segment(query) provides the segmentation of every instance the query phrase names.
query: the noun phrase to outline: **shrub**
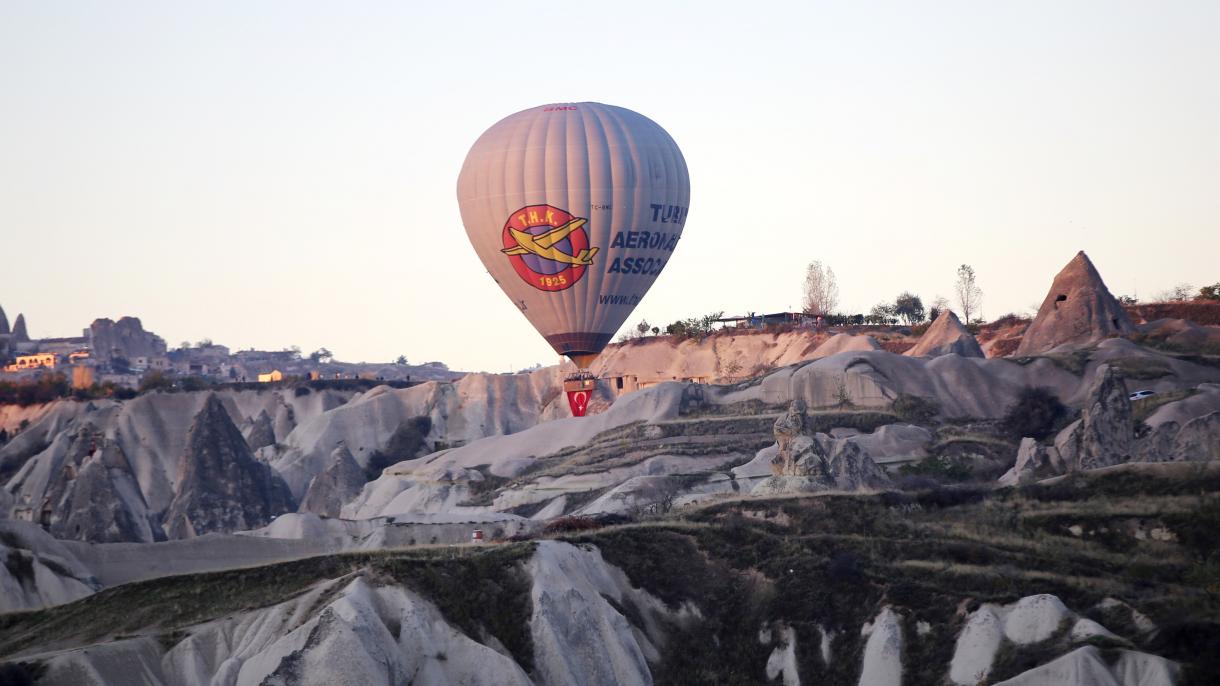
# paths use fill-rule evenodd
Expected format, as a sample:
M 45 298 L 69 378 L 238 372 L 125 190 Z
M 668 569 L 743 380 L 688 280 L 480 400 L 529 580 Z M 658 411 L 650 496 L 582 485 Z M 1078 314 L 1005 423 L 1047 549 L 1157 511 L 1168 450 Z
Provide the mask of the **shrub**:
M 930 476 L 919 474 L 906 473 L 893 480 L 896 487 L 903 491 L 918 491 L 931 490 L 937 488 L 941 485 L 940 481 Z
M 1004 328 L 1014 326 L 1020 324 L 1028 324 L 1031 320 L 1027 317 L 1022 316 L 1014 313 L 1008 313 L 992 321 L 988 326 L 990 328 Z
M 837 554 L 831 558 L 827 566 L 827 574 L 831 582 L 837 585 L 858 582 L 863 578 L 860 556 L 851 551 L 845 551 Z
M 482 480 L 471 480 L 468 484 L 470 496 L 462 505 L 479 506 L 489 506 L 493 504 L 499 489 L 509 483 L 511 479 L 491 474 L 489 466 L 478 467 L 478 471 L 484 476 Z
M 203 377 L 195 376 L 186 376 L 179 379 L 179 387 L 186 392 L 193 392 L 208 389 L 213 383 Z
M 668 325 L 665 330 L 667 334 L 674 336 L 679 341 L 687 339 L 701 339 L 712 333 L 715 323 L 723 316 L 723 312 L 714 312 L 699 318 L 690 318 L 674 322 Z
M 544 528 L 542 533 L 546 534 L 576 532 L 600 529 L 603 525 L 593 518 L 576 516 L 565 516 L 549 522 Z
M 1069 411 L 1049 389 L 1042 387 L 1027 387 L 1021 391 L 1016 402 L 1009 408 L 1001 423 L 1003 430 L 1014 438 L 1032 437 L 1038 440 L 1043 440 L 1054 433 L 1063 419 L 1067 417 Z
M 1192 553 L 1199 559 L 1205 561 L 1220 551 L 1220 499 L 1212 499 L 1201 506 L 1176 518 L 1178 520 L 1174 529 L 1183 547 Z
M 920 396 L 901 394 L 891 403 L 891 411 L 903 419 L 911 422 L 922 423 L 929 423 L 940 413 L 940 407 L 937 402 Z
M 13 404 L 24 406 L 46 403 L 61 398 L 67 397 L 71 392 L 70 383 L 64 374 L 56 372 L 42 374 L 32 381 L 22 381 L 18 382 L 0 381 L 0 404 Z
M 163 372 L 159 370 L 151 370 L 144 375 L 140 381 L 138 391 L 141 393 L 163 390 L 168 391 L 173 389 L 174 385 L 172 379 Z
M 918 462 L 902 465 L 897 472 L 902 476 L 921 477 L 928 477 L 943 482 L 947 481 L 954 482 L 966 481 L 974 473 L 969 465 L 946 456 L 934 455 Z

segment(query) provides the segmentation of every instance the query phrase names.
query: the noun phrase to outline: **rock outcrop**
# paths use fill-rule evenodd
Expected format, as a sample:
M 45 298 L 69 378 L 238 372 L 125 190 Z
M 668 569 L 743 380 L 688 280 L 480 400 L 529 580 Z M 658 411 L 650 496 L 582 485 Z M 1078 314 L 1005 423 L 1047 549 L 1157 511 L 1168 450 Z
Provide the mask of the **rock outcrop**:
M 1220 412 L 1214 412 L 1207 415 L 1195 418 L 1183 425 L 1174 438 L 1172 456 L 1175 461 L 1197 461 L 1220 460 Z
M 881 346 L 872 336 L 864 335 L 853 335 L 839 332 L 822 343 L 809 355 L 810 359 L 819 359 L 843 352 L 856 351 L 880 350 Z
M 954 354 L 964 357 L 985 358 L 982 348 L 972 333 L 966 328 L 952 311 L 944 310 L 919 339 L 914 347 L 906 351 L 903 355 L 917 357 L 932 357 L 950 354 Z
M 268 466 L 256 460 L 241 434 L 215 394 L 209 396 L 188 432 L 186 448 L 181 457 L 174 497 L 165 516 L 165 531 L 170 538 L 189 538 L 211 532 L 253 529 L 265 525 L 275 516 L 293 510 L 293 499 L 286 485 Z
M 1064 473 L 1065 469 L 1058 452 L 1053 446 L 1042 446 L 1033 438 L 1024 436 L 1019 446 L 1015 465 L 1004 475 L 999 480 L 1002 485 L 1010 485 L 1027 484 Z
M 0 525 L 0 612 L 32 610 L 73 601 L 91 594 L 100 588 L 99 583 L 66 545 L 56 540 L 38 526 L 28 522 L 6 521 Z
M 999 686 L 1173 686 L 1178 683 L 1178 667 L 1172 661 L 1150 654 L 1128 650 L 1119 650 L 1117 660 L 1111 660 L 1096 647 L 1086 646 L 1077 649 L 1048 663 L 996 684 Z
M 107 438 L 91 424 L 86 423 L 76 431 L 58 470 L 52 474 L 45 499 L 37 510 L 39 520 L 53 536 L 60 539 L 101 542 L 150 541 L 163 537 L 158 523 L 140 494 L 138 483 L 125 454 L 116 442 Z
M 970 686 L 988 681 L 1002 645 L 1007 644 L 1018 653 L 1027 646 L 1047 646 L 1048 641 L 1057 641 L 1063 650 L 1098 638 L 1110 644 L 1129 645 L 1127 640 L 1116 635 L 1097 622 L 1074 613 L 1054 595 L 1042 594 L 1025 597 L 1010 605 L 1002 606 L 986 603 L 970 614 L 957 640 L 949 671 L 949 681 L 960 686 Z M 1000 683 L 1027 686 L 1049 684 L 1072 686 L 1107 684 L 1126 686 L 1171 686 L 1176 683 L 1177 665 L 1169 660 L 1142 652 L 1121 649 L 1118 663 L 1101 661 L 1091 645 L 1071 651 L 1058 658 Z M 1143 615 L 1117 600 L 1108 599 L 1096 608 L 1116 617 L 1124 613 L 1128 615 L 1125 621 L 1144 633 L 1156 629 Z
M 275 445 L 276 441 L 276 435 L 273 420 L 264 408 L 258 416 L 252 419 L 243 431 L 243 435 L 252 451 L 257 451 L 264 447 Z
M 106 318 L 97 319 L 90 325 L 89 332 L 90 343 L 94 356 L 104 360 L 123 358 L 131 360 L 137 357 L 153 357 L 166 355 L 167 346 L 162 338 L 144 330 L 140 319 L 135 317 L 122 317 L 116 322 Z
M 859 682 L 860 686 L 902 686 L 902 661 L 903 641 L 901 617 L 886 605 L 881 611 L 874 621 L 863 627 L 862 634 L 868 638 L 864 649 L 862 669 Z
M 1135 333 L 1135 327 L 1122 307 L 1106 287 L 1100 275 L 1085 253 L 1081 251 L 1058 273 L 1034 320 L 1024 334 L 1015 354 L 1021 356 L 1041 354 L 1063 344 L 1088 344 L 1113 336 Z
M 19 313 L 13 324 L 11 335 L 11 341 L 18 343 L 30 342 L 30 338 L 27 329 L 26 321 L 23 314 Z
M 889 483 L 889 478 L 857 442 L 846 439 L 835 439 L 824 433 L 808 433 L 803 403 L 798 399 L 791 404 L 788 411 L 775 422 L 774 429 L 776 440 L 774 455 L 770 461 L 773 476 L 758 484 L 752 492 L 762 494 L 827 490 L 841 490 L 848 491 L 883 487 Z
M 1163 454 L 1149 445 L 1165 446 L 1165 454 L 1170 455 L 1177 426 L 1172 422 L 1161 428 L 1163 432 L 1136 442 L 1132 406 L 1123 377 L 1112 364 L 1102 364 L 1095 369 L 1085 400 L 1081 418 L 1071 423 L 1056 435 L 1052 445 L 1044 446 L 1027 437 L 1022 440 L 1014 467 L 1000 478 L 1000 483 L 1007 485 L 1023 484 L 1071 471 L 1091 470 L 1141 459 L 1148 461 L 1166 461 L 1150 459 L 1149 454 Z
M 0 307 L 0 335 L 7 335 L 11 333 L 10 325 L 6 315 L 2 307 Z
M 432 425 L 427 437 L 428 444 L 460 445 L 490 435 L 518 433 L 545 420 L 550 412 L 562 404 L 564 416 L 570 415 L 562 390 L 562 379 L 556 367 L 525 374 L 469 374 L 452 383 L 429 382 L 403 389 L 377 387 L 344 405 L 308 420 L 300 421 L 296 429 L 281 441 L 287 448 L 273 463 L 295 494 L 302 497 L 310 479 L 325 468 L 334 449 L 342 442 L 363 467 L 374 452 L 384 450 L 400 426 L 421 417 L 428 417 Z
M 798 400 L 791 403 L 787 412 L 775 421 L 773 431 L 776 439 L 777 453 L 771 464 L 773 474 L 777 476 L 797 476 L 796 458 L 793 456 L 792 443 L 805 432 L 805 406 L 803 401 Z
M 1132 409 L 1127 389 L 1121 375 L 1114 366 L 1106 364 L 1097 368 L 1080 420 L 1068 426 L 1056 437 L 1055 446 L 1065 467 L 1072 471 L 1094 469 L 1130 461 L 1133 452 L 1134 432 Z
M 130 400 L 101 399 L 85 402 L 62 400 L 13 412 L 0 411 L 0 422 L 14 428 L 28 419 L 28 426 L 0 448 L 0 479 L 13 498 L 14 517 L 25 516 L 40 522 L 47 507 L 50 521 L 64 521 L 73 518 L 72 509 L 101 495 L 100 487 L 123 499 L 106 521 L 126 520 L 125 507 L 137 527 L 82 527 L 79 539 L 103 541 L 127 540 L 149 542 L 156 539 L 162 516 L 176 495 L 175 487 L 190 427 L 212 393 L 206 392 L 176 393 L 147 393 Z M 214 392 L 234 423 L 246 423 L 263 412 L 285 414 L 290 410 L 298 417 L 311 418 L 347 401 L 353 392 L 325 390 L 302 396 L 261 388 L 246 390 L 220 390 Z M 131 535 L 118 540 L 108 533 L 99 539 L 91 536 L 116 531 Z M 104 470 L 84 470 L 91 460 L 97 460 Z M 78 437 L 85 425 L 95 428 Z M 64 474 L 69 465 L 76 474 Z M 82 479 L 93 483 L 87 490 Z M 95 494 L 84 499 L 85 490 Z M 109 485 L 100 479 L 104 474 Z
M 325 470 L 313 478 L 300 505 L 299 511 L 313 513 L 329 517 L 338 517 L 344 504 L 352 500 L 359 495 L 366 481 L 365 473 L 345 446 L 341 445 L 332 452 L 331 462 Z

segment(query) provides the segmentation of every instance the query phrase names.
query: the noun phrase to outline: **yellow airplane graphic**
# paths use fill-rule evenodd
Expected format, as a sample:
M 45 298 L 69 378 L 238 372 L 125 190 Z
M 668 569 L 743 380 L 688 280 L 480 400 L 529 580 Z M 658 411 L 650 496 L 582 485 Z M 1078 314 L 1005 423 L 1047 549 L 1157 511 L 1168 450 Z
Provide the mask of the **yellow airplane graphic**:
M 563 252 L 553 245 L 566 238 L 573 232 L 583 226 L 588 220 L 581 218 L 575 218 L 563 225 L 543 234 L 535 235 L 509 227 L 510 233 L 519 244 L 515 247 L 502 249 L 503 254 L 512 255 L 532 254 L 541 258 L 579 266 L 588 266 L 593 264 L 592 259 L 600 248 L 581 249 L 575 256 Z

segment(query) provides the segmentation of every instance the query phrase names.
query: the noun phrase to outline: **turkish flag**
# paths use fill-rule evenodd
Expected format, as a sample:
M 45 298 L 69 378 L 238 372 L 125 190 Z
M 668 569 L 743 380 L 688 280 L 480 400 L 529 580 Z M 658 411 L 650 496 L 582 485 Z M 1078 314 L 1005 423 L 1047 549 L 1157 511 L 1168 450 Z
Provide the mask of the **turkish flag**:
M 577 391 L 568 391 L 567 395 L 570 407 L 574 417 L 580 417 L 585 416 L 590 398 L 591 392 L 587 390 L 581 390 Z

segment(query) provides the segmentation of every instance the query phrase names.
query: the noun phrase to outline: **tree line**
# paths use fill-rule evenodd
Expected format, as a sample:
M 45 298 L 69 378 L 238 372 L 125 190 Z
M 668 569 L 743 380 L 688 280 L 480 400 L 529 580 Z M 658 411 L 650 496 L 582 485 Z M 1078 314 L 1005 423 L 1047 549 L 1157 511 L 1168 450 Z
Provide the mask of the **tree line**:
M 951 306 L 949 300 L 939 295 L 927 306 L 920 296 L 908 291 L 902 291 L 894 300 L 878 303 L 866 314 L 847 314 L 838 312 L 839 290 L 833 269 L 815 259 L 806 268 L 804 287 L 803 310 L 806 314 L 822 316 L 829 325 L 860 325 L 864 324 L 885 325 L 903 324 L 912 325 L 934 320 Z M 983 294 L 973 267 L 963 263 L 957 270 L 954 288 L 957 302 L 965 324 L 979 321 Z

